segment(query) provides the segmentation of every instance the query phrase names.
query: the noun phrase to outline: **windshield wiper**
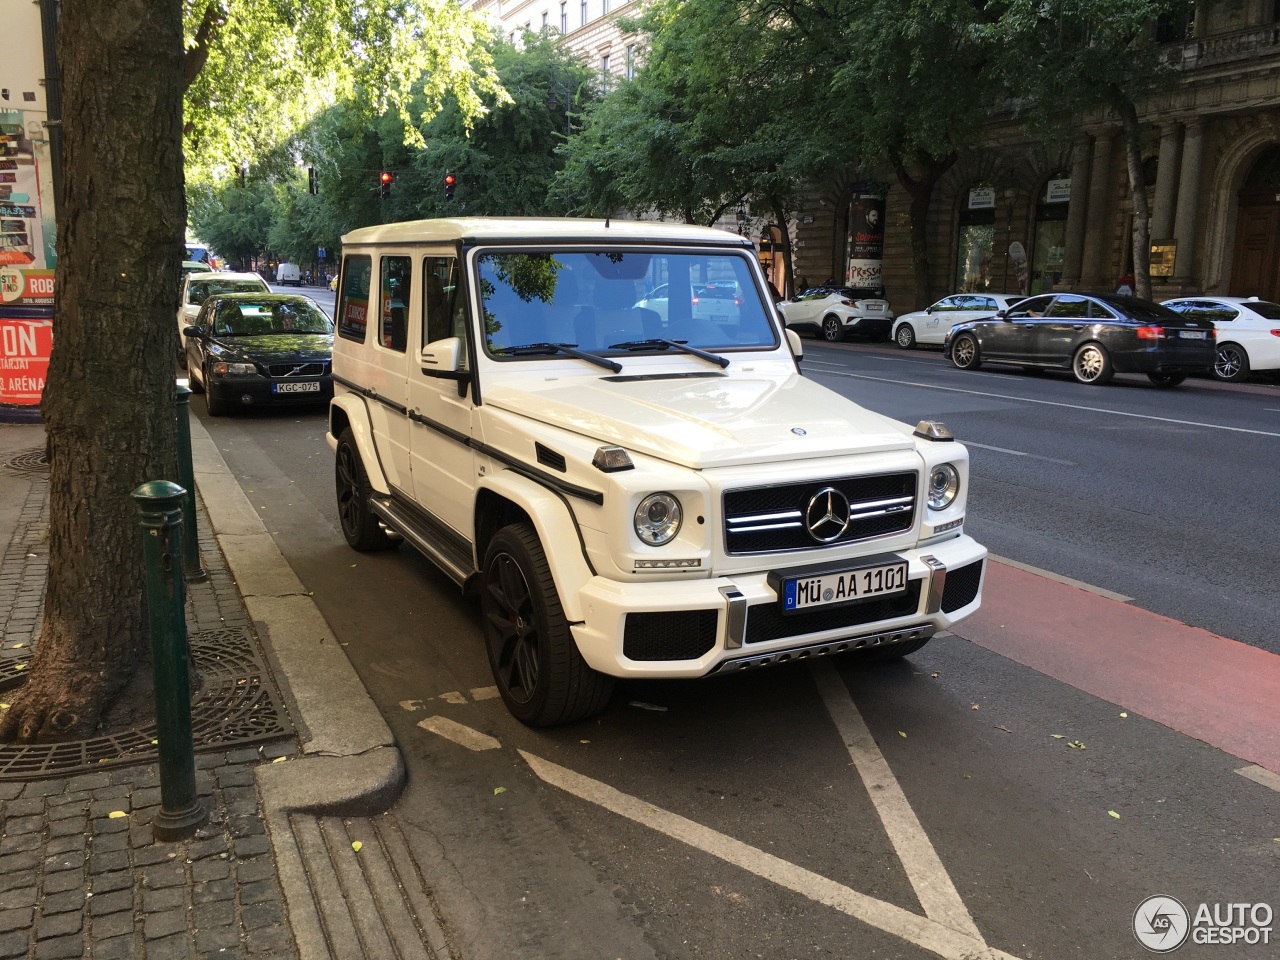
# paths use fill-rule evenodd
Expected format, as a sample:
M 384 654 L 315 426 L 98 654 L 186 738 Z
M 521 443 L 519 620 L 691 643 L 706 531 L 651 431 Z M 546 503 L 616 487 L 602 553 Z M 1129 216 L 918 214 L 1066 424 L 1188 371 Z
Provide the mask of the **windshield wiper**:
M 610 345 L 609 349 L 626 349 L 631 350 L 662 346 L 662 347 L 673 348 L 716 364 L 722 368 L 726 368 L 731 364 L 727 358 L 692 347 L 688 346 L 686 341 L 680 341 L 658 338 L 632 341 Z
M 576 349 L 575 345 L 545 342 L 540 342 L 523 345 L 501 348 L 504 353 L 512 355 L 528 355 L 561 353 L 579 358 L 610 370 L 614 373 L 620 373 L 623 369 L 621 364 L 588 352 Z

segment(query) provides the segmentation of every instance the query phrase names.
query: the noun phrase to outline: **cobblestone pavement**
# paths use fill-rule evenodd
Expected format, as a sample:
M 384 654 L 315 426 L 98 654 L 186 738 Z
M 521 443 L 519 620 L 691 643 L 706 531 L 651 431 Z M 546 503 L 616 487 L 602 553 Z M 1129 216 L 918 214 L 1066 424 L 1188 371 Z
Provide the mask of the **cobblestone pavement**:
M 296 740 L 197 753 L 197 789 L 210 820 L 189 840 L 171 843 L 154 841 L 151 824 L 161 802 L 156 764 L 121 766 L 26 782 L 0 781 L 0 958 L 144 958 L 148 960 L 179 958 L 298 957 L 254 776 L 254 766 L 299 752 Z M 0 678 L 13 677 L 13 667 L 27 658 L 38 633 L 47 559 L 47 474 L 3 466 L 15 451 L 0 446 L 0 499 L 6 499 L 9 543 L 0 566 Z M 188 585 L 188 631 L 249 627 L 248 615 L 205 521 L 200 531 L 207 581 Z M 24 428 L 20 436 L 43 442 L 43 432 Z

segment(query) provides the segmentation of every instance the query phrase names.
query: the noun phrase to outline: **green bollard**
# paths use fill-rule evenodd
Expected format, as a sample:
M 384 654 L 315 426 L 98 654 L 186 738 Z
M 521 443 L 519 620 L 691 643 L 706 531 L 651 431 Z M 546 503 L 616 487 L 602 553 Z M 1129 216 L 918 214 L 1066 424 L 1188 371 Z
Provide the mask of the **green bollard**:
M 188 492 L 170 481 L 150 481 L 132 492 L 142 518 L 158 742 L 161 808 L 153 820 L 153 836 L 159 841 L 187 839 L 208 817 L 197 798 L 191 714 L 182 553 L 183 525 L 183 504 Z
M 192 458 L 190 425 L 188 409 L 191 390 L 186 386 L 178 384 L 175 405 L 177 436 L 177 451 L 180 482 L 186 490 L 183 508 L 184 530 L 183 541 L 184 575 L 187 582 L 204 581 L 207 575 L 202 566 L 198 540 L 196 505 L 196 491 Z

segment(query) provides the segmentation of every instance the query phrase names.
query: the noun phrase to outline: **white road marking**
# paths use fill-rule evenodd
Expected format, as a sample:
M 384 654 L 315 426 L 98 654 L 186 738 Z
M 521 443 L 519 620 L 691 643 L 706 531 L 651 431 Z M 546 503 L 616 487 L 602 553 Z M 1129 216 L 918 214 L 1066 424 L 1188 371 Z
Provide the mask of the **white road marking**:
M 930 389 L 1009 401 L 1069 408 L 1077 410 L 1152 421 L 1255 435 L 1280 438 L 1280 432 L 1267 431 L 1128 412 L 1032 398 L 1004 395 L 987 392 L 866 375 L 843 372 L 818 370 L 815 374 L 835 376 Z
M 989 554 L 989 559 L 1011 567 L 1035 574 L 1057 582 L 1063 583 L 1119 602 L 1131 602 L 1133 598 L 1050 571 L 994 554 Z
M 1240 775 L 1274 791 L 1280 792 L 1280 775 L 1258 765 L 1252 765 L 1234 771 Z
M 473 700 L 477 702 L 497 698 L 499 694 L 497 686 L 475 687 L 470 690 L 470 694 Z
M 950 960 L 1015 960 L 1010 955 L 989 947 L 980 939 L 974 939 L 938 922 L 868 896 L 735 839 L 619 791 L 610 786 L 521 750 L 520 754 L 542 780 L 573 795 L 793 891 Z
M 500 742 L 496 739 L 452 720 L 437 715 L 422 720 L 417 725 L 422 728 L 443 737 L 475 752 L 500 748 Z
M 420 699 L 408 699 L 399 701 L 399 706 L 406 711 L 413 712 L 418 710 L 425 709 L 424 701 Z
M 963 440 L 965 447 L 974 447 L 1021 457 L 1025 457 L 1070 466 L 1077 466 L 1075 462 L 1000 447 L 978 443 L 970 440 Z
M 840 735 L 922 906 L 929 918 L 980 942 L 982 937 L 937 854 L 878 747 L 839 675 L 829 662 L 811 662 L 810 668 L 822 699 Z

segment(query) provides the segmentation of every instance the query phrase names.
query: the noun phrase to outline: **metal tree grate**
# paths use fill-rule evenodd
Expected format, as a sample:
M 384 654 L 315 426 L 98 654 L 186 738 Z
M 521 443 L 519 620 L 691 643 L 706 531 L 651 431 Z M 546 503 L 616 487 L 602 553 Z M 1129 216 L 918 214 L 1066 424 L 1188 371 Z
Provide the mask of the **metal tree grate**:
M 24 472 L 48 472 L 50 468 L 44 447 L 15 455 L 4 464 L 7 468 Z
M 294 733 L 280 696 L 252 635 L 244 630 L 228 629 L 191 634 L 189 645 L 204 685 L 191 703 L 193 738 L 196 751 L 211 751 L 287 738 Z M 0 744 L 0 781 L 57 777 L 112 766 L 148 762 L 157 759 L 155 723 L 131 730 L 67 743 L 23 745 Z M 16 686 L 24 680 L 27 671 L 16 666 L 30 661 L 30 653 L 6 663 L 0 675 L 0 689 Z

